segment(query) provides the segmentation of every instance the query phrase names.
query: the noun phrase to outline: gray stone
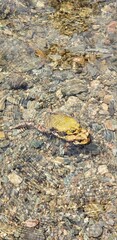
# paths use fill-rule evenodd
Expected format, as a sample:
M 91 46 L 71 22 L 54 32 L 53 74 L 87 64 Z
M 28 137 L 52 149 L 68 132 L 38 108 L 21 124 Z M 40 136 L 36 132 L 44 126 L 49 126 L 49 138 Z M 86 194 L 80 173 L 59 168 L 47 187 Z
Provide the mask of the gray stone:
M 87 66 L 88 73 L 89 72 L 94 79 L 99 73 L 99 72 L 96 66 L 89 64 Z
M 95 225 L 90 226 L 88 230 L 88 235 L 89 237 L 93 237 L 97 239 L 99 237 L 102 235 L 103 231 L 102 227 L 98 224 L 93 224 Z
M 92 125 L 92 129 L 97 132 L 101 130 L 102 126 L 101 125 L 97 123 L 93 123 Z
M 44 144 L 42 140 L 32 140 L 31 144 L 30 144 L 32 148 L 38 149 L 42 147 L 43 143 Z
M 68 77 L 69 75 L 69 79 L 73 79 L 74 75 L 74 73 L 69 70 L 70 71 L 66 70 L 61 71 L 55 70 L 52 76 L 52 80 L 54 81 L 57 80 L 62 82 L 66 80 Z
M 70 80 L 66 81 L 65 85 L 61 88 L 61 93 L 62 91 L 63 96 L 73 96 L 78 95 L 85 92 L 86 93 L 88 92 L 88 88 L 87 88 L 86 84 L 81 81 L 77 79 L 73 79 L 75 80 Z
M 110 116 L 113 116 L 116 110 L 115 111 L 115 106 L 114 101 L 111 101 L 109 104 L 108 110 L 110 114 Z
M 117 148 L 113 148 L 112 151 L 114 156 L 116 157 L 117 155 Z
M 5 149 L 9 146 L 10 143 L 9 140 L 5 140 L 1 142 L 0 143 L 0 148 Z
M 109 130 L 105 130 L 104 132 L 104 136 L 105 140 L 108 140 L 106 141 L 111 142 L 114 138 L 114 133 L 113 132 Z
M 0 104 L 0 111 L 3 111 L 5 108 L 5 99 L 1 99 Z

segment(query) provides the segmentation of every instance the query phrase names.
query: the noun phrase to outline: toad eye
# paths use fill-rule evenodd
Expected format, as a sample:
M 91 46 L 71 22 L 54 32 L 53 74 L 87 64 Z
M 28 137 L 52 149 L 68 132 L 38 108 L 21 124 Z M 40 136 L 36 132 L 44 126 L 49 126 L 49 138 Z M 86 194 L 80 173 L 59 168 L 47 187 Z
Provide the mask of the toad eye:
M 77 131 L 75 129 L 71 129 L 71 133 L 75 133 Z
M 71 130 L 67 131 L 67 134 L 70 134 L 75 135 L 81 132 L 81 128 L 77 128 L 79 129 L 69 129 Z

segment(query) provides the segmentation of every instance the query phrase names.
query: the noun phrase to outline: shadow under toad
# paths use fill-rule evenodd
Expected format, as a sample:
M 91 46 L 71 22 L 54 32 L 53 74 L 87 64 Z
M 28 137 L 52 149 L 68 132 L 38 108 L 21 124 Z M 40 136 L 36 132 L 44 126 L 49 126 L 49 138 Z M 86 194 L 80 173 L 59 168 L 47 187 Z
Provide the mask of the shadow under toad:
M 99 153 L 103 151 L 101 144 L 100 146 L 100 143 L 94 143 L 92 137 L 90 143 L 83 145 L 74 145 L 73 143 L 69 143 L 62 139 L 59 139 L 52 135 L 48 138 L 50 145 L 49 149 L 51 150 L 51 154 L 54 156 L 62 156 L 60 157 L 68 156 L 72 156 L 76 157 L 80 155 L 81 153 L 85 155 L 95 156 L 101 154 Z

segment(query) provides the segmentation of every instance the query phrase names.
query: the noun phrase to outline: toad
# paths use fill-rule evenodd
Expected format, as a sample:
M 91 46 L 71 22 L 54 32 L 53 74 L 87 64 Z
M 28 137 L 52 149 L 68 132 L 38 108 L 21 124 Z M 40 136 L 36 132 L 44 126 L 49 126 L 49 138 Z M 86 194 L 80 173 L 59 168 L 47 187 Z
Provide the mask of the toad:
M 68 142 L 72 142 L 75 145 L 81 145 L 88 144 L 90 141 L 90 135 L 88 130 L 81 127 L 79 123 L 72 117 L 63 113 L 49 113 L 45 118 L 43 125 L 39 125 L 38 128 L 41 132 L 49 133 L 54 135 Z

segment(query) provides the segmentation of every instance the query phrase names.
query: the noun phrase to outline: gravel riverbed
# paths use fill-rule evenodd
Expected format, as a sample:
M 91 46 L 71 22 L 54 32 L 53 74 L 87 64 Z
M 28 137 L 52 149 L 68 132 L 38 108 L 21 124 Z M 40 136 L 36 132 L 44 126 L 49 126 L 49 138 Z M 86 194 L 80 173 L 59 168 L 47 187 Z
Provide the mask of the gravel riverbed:
M 0 4 L 0 28 L 1 34 L 0 41 L 1 45 L 0 70 L 0 174 L 0 239 L 5 240 L 93 240 L 117 240 L 117 184 L 116 179 L 117 161 L 117 36 L 117 2 L 113 0 L 109 1 L 89 0 L 80 1 L 34 0 L 11 0 L 2 0 Z M 61 112 L 74 117 L 82 126 L 90 131 L 91 139 L 90 144 L 75 146 L 49 134 L 44 134 L 35 128 L 26 128 L 16 129 L 15 125 L 30 121 L 35 127 L 42 122 L 46 112 Z

